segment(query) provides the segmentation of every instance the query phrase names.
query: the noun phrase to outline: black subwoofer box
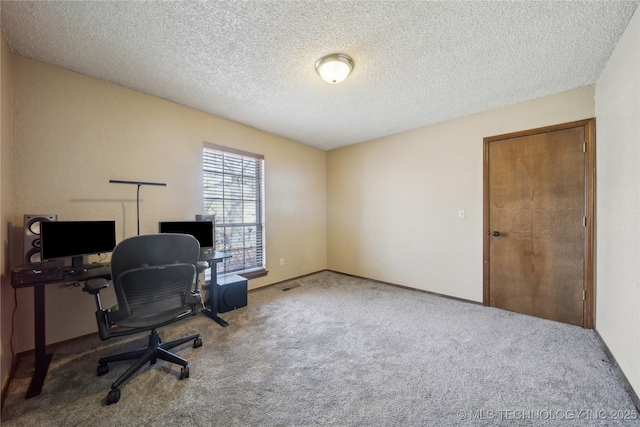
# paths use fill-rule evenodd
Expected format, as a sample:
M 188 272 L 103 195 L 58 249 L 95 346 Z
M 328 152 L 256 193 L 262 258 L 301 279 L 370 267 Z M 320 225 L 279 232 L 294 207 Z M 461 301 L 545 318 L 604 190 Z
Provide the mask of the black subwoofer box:
M 238 275 L 230 274 L 222 276 L 218 277 L 218 295 L 217 312 L 222 313 L 246 306 L 248 297 L 248 280 Z

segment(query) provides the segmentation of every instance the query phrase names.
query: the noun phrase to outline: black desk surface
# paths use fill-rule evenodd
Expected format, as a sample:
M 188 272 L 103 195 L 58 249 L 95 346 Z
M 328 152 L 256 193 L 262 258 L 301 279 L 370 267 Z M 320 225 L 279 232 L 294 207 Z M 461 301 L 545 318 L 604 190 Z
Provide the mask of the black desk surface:
M 201 256 L 199 260 L 200 261 L 219 261 L 232 257 L 232 255 L 222 252 L 217 251 L 212 254 L 208 254 L 207 256 Z
M 29 283 L 25 284 L 15 283 L 12 282 L 12 286 L 15 288 L 31 287 L 35 286 L 77 281 L 86 281 L 92 279 L 100 278 L 111 279 L 111 269 L 109 263 L 104 263 L 103 266 L 95 268 L 89 268 L 82 272 L 78 273 L 72 273 L 65 271 L 62 279 L 47 280 L 35 283 Z M 200 259 L 200 261 L 213 261 L 218 262 L 231 257 L 229 254 L 217 251 L 204 259 Z
M 109 263 L 105 263 L 102 267 L 92 268 L 84 270 L 84 272 L 76 273 L 72 273 L 65 271 L 63 281 L 86 281 L 92 279 L 98 278 L 102 278 L 111 279 L 111 268 Z

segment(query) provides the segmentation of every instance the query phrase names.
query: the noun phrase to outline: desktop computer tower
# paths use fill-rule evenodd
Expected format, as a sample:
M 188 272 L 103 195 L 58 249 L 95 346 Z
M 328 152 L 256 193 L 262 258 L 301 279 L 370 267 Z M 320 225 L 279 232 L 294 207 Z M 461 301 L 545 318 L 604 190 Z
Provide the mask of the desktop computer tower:
M 224 313 L 239 308 L 247 306 L 248 294 L 248 280 L 242 277 L 234 274 L 226 274 L 218 277 L 218 294 L 217 309 L 218 313 Z

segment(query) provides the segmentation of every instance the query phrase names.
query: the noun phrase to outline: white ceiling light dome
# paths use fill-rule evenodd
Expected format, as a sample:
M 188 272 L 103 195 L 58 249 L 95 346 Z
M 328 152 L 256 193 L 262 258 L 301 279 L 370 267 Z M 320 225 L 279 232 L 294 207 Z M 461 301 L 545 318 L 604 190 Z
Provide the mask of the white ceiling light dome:
M 332 84 L 336 84 L 340 83 L 346 79 L 352 71 L 354 67 L 354 62 L 349 56 L 339 53 L 335 53 L 333 54 L 327 55 L 319 59 L 316 63 L 316 70 L 325 82 Z

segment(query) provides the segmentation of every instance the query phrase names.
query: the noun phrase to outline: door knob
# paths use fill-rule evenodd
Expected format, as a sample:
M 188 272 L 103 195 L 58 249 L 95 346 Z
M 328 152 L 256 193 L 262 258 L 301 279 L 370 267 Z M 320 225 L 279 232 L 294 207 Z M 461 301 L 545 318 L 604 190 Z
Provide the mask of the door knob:
M 493 230 L 492 235 L 496 237 L 500 236 L 500 232 L 496 231 L 494 231 Z

